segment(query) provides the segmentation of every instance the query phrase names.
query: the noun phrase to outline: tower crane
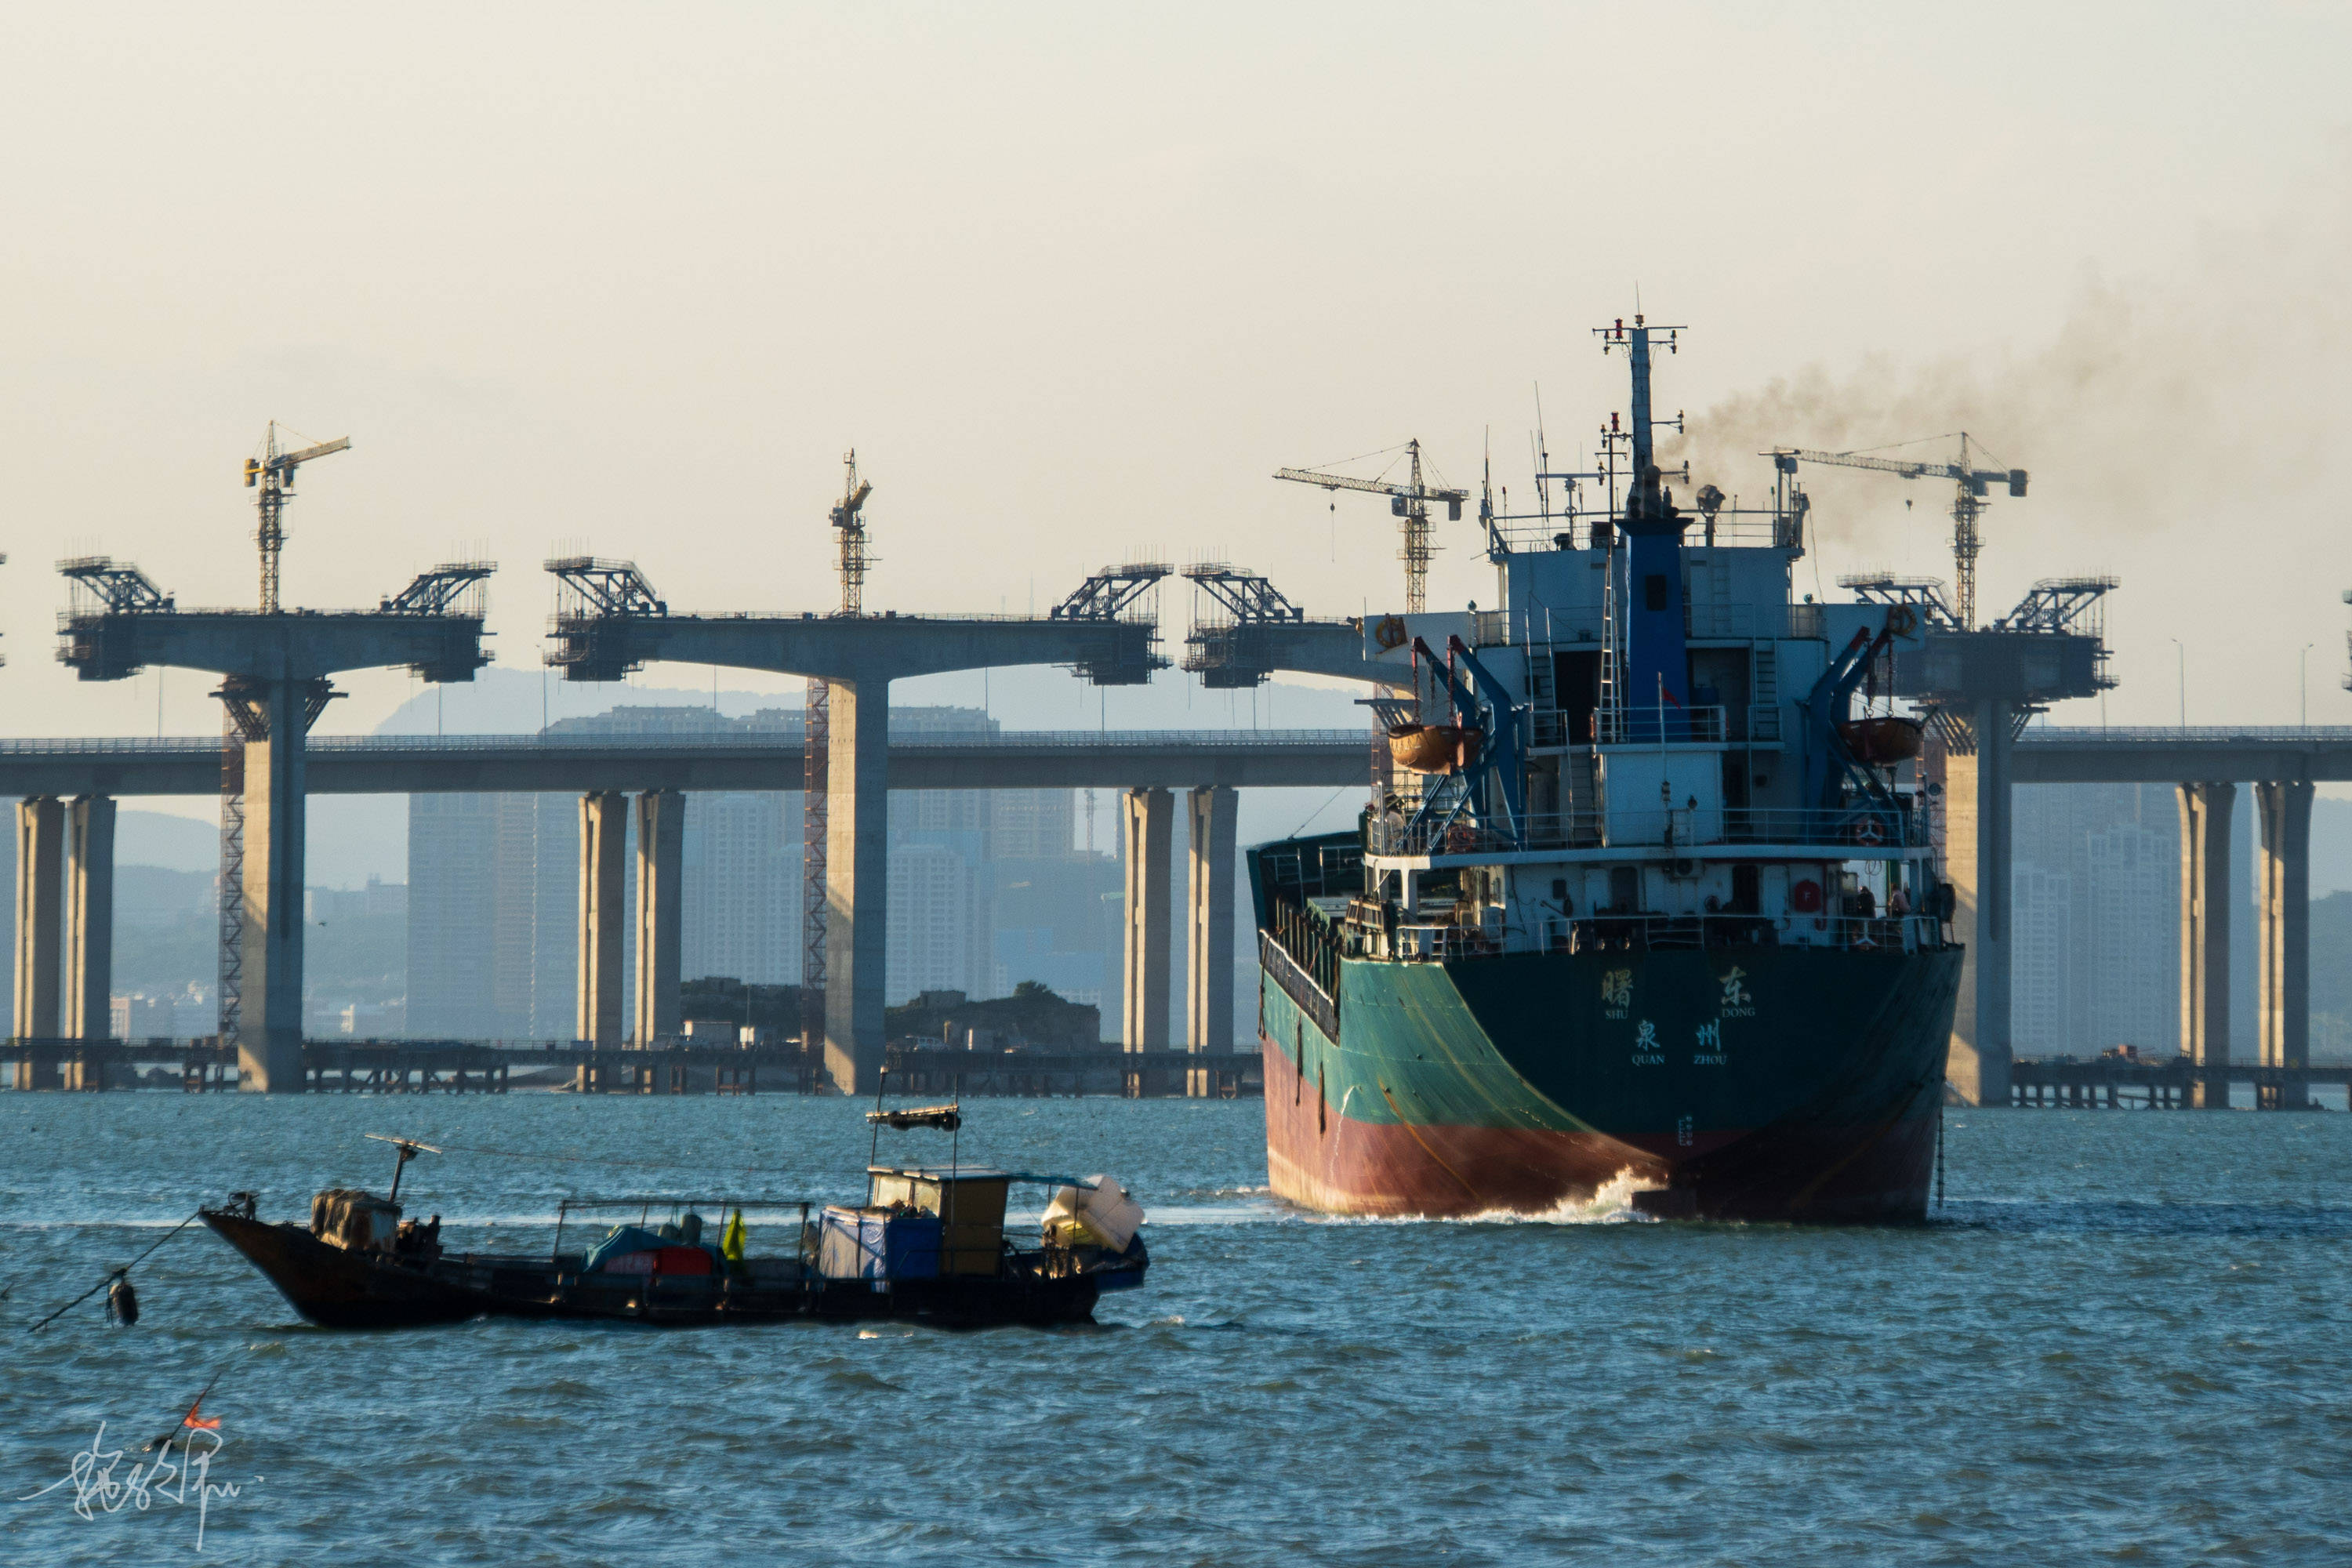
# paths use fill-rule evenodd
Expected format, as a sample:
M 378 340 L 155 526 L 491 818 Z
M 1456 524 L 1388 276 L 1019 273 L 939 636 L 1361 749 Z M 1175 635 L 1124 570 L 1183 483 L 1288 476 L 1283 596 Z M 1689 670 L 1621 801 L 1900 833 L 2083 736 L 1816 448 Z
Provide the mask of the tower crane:
M 1459 521 L 1469 493 L 1465 489 L 1427 487 L 1424 483 L 1420 443 L 1416 438 L 1405 444 L 1411 470 L 1408 483 L 1398 484 L 1381 479 L 1364 479 L 1312 469 L 1282 468 L 1274 474 L 1275 479 L 1313 484 L 1329 490 L 1346 489 L 1390 496 L 1391 514 L 1402 520 L 1403 542 L 1401 556 L 1405 567 L 1407 613 L 1419 613 L 1426 609 L 1425 585 L 1431 552 L 1428 504 L 1440 500 L 1446 504 L 1448 521 Z
M 1769 453 L 1780 474 L 1794 475 L 1799 461 L 1891 473 L 1908 479 L 1940 478 L 1955 481 L 1953 552 L 1956 564 L 1957 617 L 1960 630 L 1974 629 L 1976 562 L 1980 547 L 1978 520 L 1988 502 L 1990 485 L 2004 482 L 2010 496 L 2021 499 L 2027 492 L 2028 473 L 2022 468 L 1979 468 L 1971 466 L 1971 437 L 1961 431 L 1957 461 L 1941 463 L 1889 458 L 1852 452 L 1831 452 L 1800 448 L 1775 448 Z
M 814 1065 L 824 1049 L 828 962 L 829 900 L 827 892 L 829 844 L 830 682 L 819 677 L 806 680 L 803 729 L 803 865 L 802 914 L 803 955 L 800 996 L 802 1050 L 800 1075 L 803 1085 L 814 1082 Z M 843 500 L 828 510 L 828 522 L 837 531 L 843 617 L 862 615 L 862 588 L 869 561 L 863 507 L 873 487 L 859 477 L 854 447 L 844 455 L 845 475 Z
M 859 478 L 854 447 L 845 457 L 845 476 L 844 500 L 829 510 L 829 521 L 839 532 L 839 565 L 843 599 L 841 615 L 854 617 L 862 613 L 862 587 L 869 560 L 866 547 L 867 535 L 862 508 L 873 487 Z
M 349 437 L 291 450 L 280 449 L 278 423 L 273 421 L 268 426 L 262 455 L 246 459 L 244 472 L 246 488 L 258 488 L 260 572 L 260 607 L 263 613 L 274 613 L 279 608 L 279 558 L 283 548 L 282 508 L 293 493 L 289 487 L 297 468 L 308 461 L 350 448 Z

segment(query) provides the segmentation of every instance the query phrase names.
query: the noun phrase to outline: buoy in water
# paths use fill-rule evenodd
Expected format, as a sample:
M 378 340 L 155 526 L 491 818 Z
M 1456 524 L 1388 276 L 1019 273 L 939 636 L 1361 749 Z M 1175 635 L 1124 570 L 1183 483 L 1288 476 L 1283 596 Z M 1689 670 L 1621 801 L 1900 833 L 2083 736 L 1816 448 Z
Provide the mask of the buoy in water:
M 125 1327 L 135 1325 L 139 1316 L 139 1305 L 135 1292 L 126 1274 L 118 1274 L 109 1290 L 107 1300 L 109 1314 L 117 1322 Z

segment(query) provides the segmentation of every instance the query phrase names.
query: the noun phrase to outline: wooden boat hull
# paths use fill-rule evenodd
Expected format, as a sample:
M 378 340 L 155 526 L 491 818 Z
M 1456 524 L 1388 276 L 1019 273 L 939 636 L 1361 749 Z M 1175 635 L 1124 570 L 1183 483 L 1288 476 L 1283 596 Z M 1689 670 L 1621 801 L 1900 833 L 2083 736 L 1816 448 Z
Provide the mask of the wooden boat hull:
M 1018 1254 L 999 1275 L 887 1281 L 829 1280 L 794 1268 L 785 1274 L 674 1276 L 581 1273 L 576 1259 L 447 1253 L 431 1261 L 351 1251 L 320 1240 L 302 1226 L 267 1223 L 232 1210 L 203 1212 L 205 1224 L 256 1266 L 306 1321 L 333 1329 L 430 1326 L 488 1316 L 616 1321 L 667 1326 L 701 1326 L 813 1318 L 835 1320 L 912 1319 L 956 1327 L 1088 1322 L 1105 1280 L 1094 1273 L 1052 1272 L 1049 1254 Z M 1149 1264 L 1139 1250 L 1117 1282 L 1132 1283 Z
M 326 1244 L 299 1226 L 268 1224 L 225 1211 L 205 1210 L 205 1224 L 255 1265 L 306 1321 L 326 1327 L 353 1329 L 412 1326 L 461 1321 L 482 1315 L 486 1309 L 474 1294 L 418 1270 L 390 1266 L 370 1256 Z

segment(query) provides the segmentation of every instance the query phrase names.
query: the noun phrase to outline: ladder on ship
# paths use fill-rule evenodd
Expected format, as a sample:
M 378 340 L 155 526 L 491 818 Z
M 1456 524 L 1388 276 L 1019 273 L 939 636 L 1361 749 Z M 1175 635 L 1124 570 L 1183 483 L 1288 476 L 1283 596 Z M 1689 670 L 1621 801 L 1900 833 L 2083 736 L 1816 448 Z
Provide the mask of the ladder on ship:
M 1777 742 L 1780 738 L 1780 702 L 1777 670 L 1777 647 L 1769 643 L 1759 642 L 1755 647 L 1748 733 L 1750 742 Z
M 1621 664 L 1623 654 L 1621 646 L 1622 626 L 1616 605 L 1618 592 L 1615 544 L 1607 545 L 1603 586 L 1603 649 L 1601 662 L 1599 699 L 1600 728 L 1595 740 L 1622 737 L 1622 699 Z

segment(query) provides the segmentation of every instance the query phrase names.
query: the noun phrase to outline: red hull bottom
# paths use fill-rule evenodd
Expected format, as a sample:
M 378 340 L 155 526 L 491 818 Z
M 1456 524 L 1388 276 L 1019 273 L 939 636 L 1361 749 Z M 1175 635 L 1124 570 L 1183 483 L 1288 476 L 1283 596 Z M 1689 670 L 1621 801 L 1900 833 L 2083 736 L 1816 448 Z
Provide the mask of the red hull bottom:
M 1705 1152 L 1651 1147 L 1648 1140 L 1615 1138 L 1597 1131 L 1367 1121 L 1341 1116 L 1304 1083 L 1286 1050 L 1262 1035 L 1270 1184 L 1276 1194 L 1319 1211 L 1452 1218 L 1490 1213 L 1540 1215 L 1591 1202 L 1610 1184 L 1663 1191 L 1668 1202 L 1634 1200 L 1634 1206 L 1701 1218 L 1830 1223 L 1915 1222 L 1922 1219 L 1935 1155 L 1936 1121 L 1932 1109 L 1867 1127 L 1769 1127 L 1710 1137 Z

